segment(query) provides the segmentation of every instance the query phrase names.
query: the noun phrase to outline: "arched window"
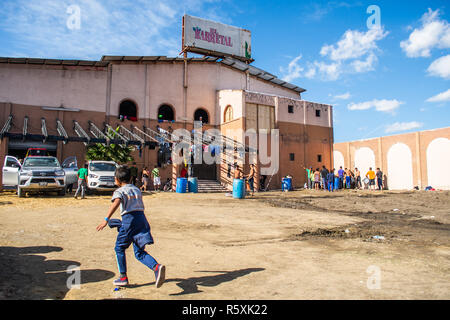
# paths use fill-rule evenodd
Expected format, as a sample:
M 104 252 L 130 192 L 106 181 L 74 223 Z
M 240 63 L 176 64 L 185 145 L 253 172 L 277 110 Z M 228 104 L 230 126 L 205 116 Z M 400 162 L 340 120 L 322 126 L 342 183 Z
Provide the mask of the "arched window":
M 202 121 L 203 124 L 208 124 L 209 122 L 209 117 L 207 111 L 201 108 L 200 108 L 196 110 L 194 114 L 194 121 Z
M 164 104 L 160 106 L 158 110 L 158 121 L 174 121 L 174 112 L 172 107 L 166 104 Z
M 135 103 L 133 101 L 129 100 L 125 100 L 120 103 L 119 110 L 119 118 L 122 120 L 126 120 L 137 121 L 137 107 Z
M 224 122 L 227 122 L 233 120 L 233 110 L 231 106 L 229 105 L 225 108 L 224 115 Z

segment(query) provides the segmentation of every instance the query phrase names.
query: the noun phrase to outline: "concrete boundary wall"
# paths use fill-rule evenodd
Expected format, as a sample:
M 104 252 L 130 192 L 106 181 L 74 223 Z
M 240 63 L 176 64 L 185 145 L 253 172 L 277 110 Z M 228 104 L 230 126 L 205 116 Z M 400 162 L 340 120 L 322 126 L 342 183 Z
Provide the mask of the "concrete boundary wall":
M 388 188 L 393 189 L 412 189 L 415 185 L 422 189 L 429 185 L 437 189 L 443 189 L 450 190 L 450 172 L 447 167 L 450 162 L 450 127 L 375 138 L 371 139 L 337 143 L 333 145 L 335 155 L 337 151 L 342 154 L 344 166 L 353 169 L 361 159 L 361 150 L 369 149 L 373 152 L 374 158 L 375 168 L 379 167 L 387 177 Z M 368 153 L 361 160 L 368 162 Z M 333 163 L 336 167 L 338 159 L 334 159 Z

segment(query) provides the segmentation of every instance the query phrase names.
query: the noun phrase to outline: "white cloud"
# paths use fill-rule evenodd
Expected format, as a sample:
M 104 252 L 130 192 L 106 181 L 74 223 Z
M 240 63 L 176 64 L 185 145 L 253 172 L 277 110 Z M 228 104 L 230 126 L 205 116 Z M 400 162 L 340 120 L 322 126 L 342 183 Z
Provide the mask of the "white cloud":
M 370 53 L 367 57 L 365 61 L 360 60 L 356 60 L 351 63 L 351 66 L 356 73 L 362 73 L 374 70 L 374 66 L 377 60 L 378 60 L 374 53 Z
M 309 73 L 314 74 L 319 74 L 322 79 L 332 81 L 337 80 L 342 73 L 342 71 L 341 64 L 337 62 L 329 63 L 323 62 L 319 62 L 315 61 L 311 67 L 310 65 L 310 68 Z
M 434 96 L 427 99 L 426 101 L 429 102 L 445 102 L 450 101 L 450 89 L 448 89 L 448 90 L 438 94 Z
M 446 79 L 450 79 L 450 55 L 446 55 L 433 61 L 428 68 L 427 71 L 429 75 L 434 76 L 440 77 Z
M 280 71 L 283 73 L 286 73 L 282 80 L 289 82 L 295 79 L 300 77 L 303 70 L 303 68 L 299 66 L 298 62 L 302 57 L 302 55 L 299 55 L 291 61 L 288 65 L 288 67 L 286 71 L 285 69 L 280 67 Z
M 323 56 L 327 56 L 334 61 L 339 61 L 359 58 L 367 54 L 372 54 L 377 48 L 376 42 L 387 36 L 388 32 L 386 32 L 381 28 L 372 28 L 365 32 L 360 32 L 356 30 L 347 30 L 336 45 L 324 45 L 319 53 Z
M 350 98 L 351 96 L 352 95 L 348 92 L 346 92 L 346 93 L 338 95 L 336 95 L 335 94 L 334 99 L 341 100 L 346 100 Z
M 408 57 L 429 57 L 433 48 L 450 48 L 450 24 L 445 20 L 441 20 L 439 17 L 440 13 L 439 10 L 434 10 L 429 9 L 421 18 L 422 26 L 413 30 L 408 39 L 400 42 L 400 46 Z
M 415 129 L 421 128 L 423 125 L 424 124 L 416 121 L 411 121 L 413 122 L 396 122 L 392 124 L 386 126 L 385 131 L 385 133 L 389 133 L 405 131 Z
M 296 58 L 290 62 L 287 71 L 280 67 L 286 74 L 285 79 L 293 80 L 301 77 L 310 78 L 317 78 L 327 81 L 334 81 L 340 78 L 342 74 L 362 73 L 373 71 L 378 60 L 376 53 L 379 49 L 376 42 L 387 36 L 388 32 L 381 28 L 371 28 L 365 32 L 361 32 L 356 30 L 347 30 L 336 44 L 321 46 L 320 55 L 326 60 L 305 62 L 306 67 L 303 67 L 298 64 L 299 59 Z M 295 63 L 295 69 L 292 64 Z
M 399 101 L 395 99 L 391 100 L 381 99 L 383 100 L 374 99 L 374 100 L 358 103 L 352 103 L 347 106 L 348 110 L 367 110 L 373 108 L 377 111 L 384 112 L 393 112 L 402 104 L 404 104 L 404 102 Z

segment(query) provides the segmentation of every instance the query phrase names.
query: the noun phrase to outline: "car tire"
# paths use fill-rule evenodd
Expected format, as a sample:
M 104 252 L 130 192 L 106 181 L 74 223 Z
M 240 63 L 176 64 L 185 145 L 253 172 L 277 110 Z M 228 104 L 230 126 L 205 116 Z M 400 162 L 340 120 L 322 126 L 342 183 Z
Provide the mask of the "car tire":
M 25 197 L 24 196 L 24 192 L 20 189 L 22 188 L 18 188 L 17 190 L 17 194 L 19 198 Z
M 59 191 L 58 190 L 58 195 L 61 196 L 65 196 L 66 194 L 66 189 L 65 188 L 63 189 Z

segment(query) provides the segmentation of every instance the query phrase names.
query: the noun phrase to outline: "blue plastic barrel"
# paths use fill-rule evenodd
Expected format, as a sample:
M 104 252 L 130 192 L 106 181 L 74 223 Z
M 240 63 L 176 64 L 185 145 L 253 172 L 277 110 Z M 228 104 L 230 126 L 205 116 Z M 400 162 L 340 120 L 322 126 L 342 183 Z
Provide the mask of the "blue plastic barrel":
M 176 191 L 176 193 L 186 193 L 187 185 L 187 178 L 177 178 Z
M 188 190 L 189 192 L 198 193 L 198 179 L 195 177 L 189 177 L 188 180 Z
M 283 178 L 282 181 L 282 191 L 290 191 L 294 190 L 292 188 L 292 178 Z
M 242 199 L 245 197 L 245 184 L 243 179 L 234 179 L 233 182 L 233 198 Z

